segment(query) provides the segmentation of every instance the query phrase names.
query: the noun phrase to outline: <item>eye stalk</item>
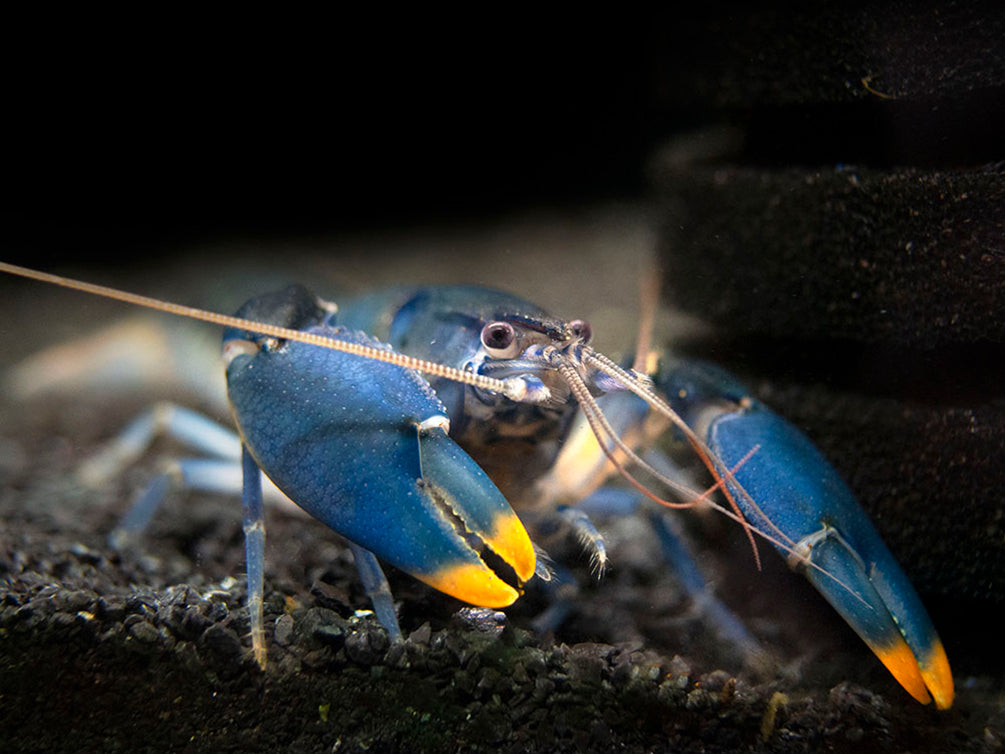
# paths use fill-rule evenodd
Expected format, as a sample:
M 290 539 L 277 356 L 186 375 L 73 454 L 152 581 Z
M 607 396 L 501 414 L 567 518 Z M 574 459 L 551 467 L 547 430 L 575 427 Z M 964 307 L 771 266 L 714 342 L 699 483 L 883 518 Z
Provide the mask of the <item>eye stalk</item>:
M 586 320 L 578 319 L 573 319 L 568 325 L 574 336 L 575 336 L 584 344 L 588 344 L 592 337 L 592 329 L 590 325 Z
M 500 359 L 507 359 L 516 357 L 520 352 L 520 347 L 516 335 L 515 329 L 509 322 L 495 321 L 487 324 L 483 327 L 480 336 L 481 342 L 490 357 Z

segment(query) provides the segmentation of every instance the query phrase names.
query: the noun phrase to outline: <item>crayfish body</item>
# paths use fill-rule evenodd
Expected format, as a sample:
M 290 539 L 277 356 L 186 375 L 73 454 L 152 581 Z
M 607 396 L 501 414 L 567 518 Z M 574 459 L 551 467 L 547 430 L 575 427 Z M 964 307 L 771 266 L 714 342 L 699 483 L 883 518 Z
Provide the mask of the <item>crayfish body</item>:
M 290 500 L 349 540 L 365 590 L 393 640 L 401 637 L 389 589 L 377 560 L 384 560 L 442 591 L 477 605 L 496 608 L 512 603 L 534 575 L 546 577 L 524 525 L 508 501 L 553 510 L 577 531 L 603 564 L 603 539 L 584 512 L 604 505 L 576 506 L 598 497 L 615 471 L 633 486 L 630 508 L 691 507 L 720 489 L 729 506 L 711 503 L 748 532 L 769 542 L 812 582 L 916 700 L 947 709 L 953 702 L 953 679 L 941 642 L 914 589 L 839 475 L 804 435 L 757 400 L 728 372 L 696 361 L 659 359 L 651 376 L 624 369 L 589 347 L 590 327 L 581 320 L 562 321 L 524 300 L 502 292 L 467 286 L 393 288 L 334 307 L 298 286 L 252 299 L 232 318 L 0 263 L 0 270 L 223 325 L 229 398 L 239 437 L 184 409 L 157 410 L 138 419 L 89 467 L 97 478 L 139 454 L 155 431 L 172 431 L 215 459 L 183 462 L 149 486 L 111 538 L 115 544 L 142 530 L 173 481 L 208 490 L 229 489 L 230 472 L 240 459 L 253 648 L 260 665 L 265 663 L 262 605 L 264 590 L 263 472 Z M 697 491 L 639 455 L 665 431 L 684 439 L 714 478 L 710 490 Z M 666 558 L 697 583 L 696 568 L 665 528 Z M 628 470 L 633 467 L 673 493 L 675 500 L 663 499 Z

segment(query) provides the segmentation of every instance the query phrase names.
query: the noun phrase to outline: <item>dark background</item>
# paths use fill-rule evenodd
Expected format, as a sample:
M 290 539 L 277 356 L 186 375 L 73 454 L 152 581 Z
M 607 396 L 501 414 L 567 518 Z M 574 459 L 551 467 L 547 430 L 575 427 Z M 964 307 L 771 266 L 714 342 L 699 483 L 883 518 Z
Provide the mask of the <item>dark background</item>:
M 487 37 L 483 28 L 445 28 L 459 19 L 444 18 L 438 30 L 387 29 L 383 23 L 301 24 L 243 34 L 231 29 L 179 28 L 177 37 L 134 30 L 110 47 L 102 40 L 89 45 L 69 28 L 43 35 L 31 58 L 7 82 L 10 135 L 4 183 L 11 194 L 2 211 L 5 245 L 19 253 L 66 259 L 84 255 L 96 261 L 121 255 L 160 253 L 184 241 L 424 224 L 501 214 L 539 205 L 638 196 L 644 191 L 644 158 L 668 127 L 653 97 L 652 60 L 636 36 L 649 30 L 629 24 L 622 35 L 529 24 Z
M 711 125 L 732 126 L 743 136 L 731 149 L 733 163 L 754 165 L 971 166 L 1001 159 L 999 136 L 1005 129 L 1001 14 L 990 5 L 888 5 L 833 11 L 704 4 L 699 8 L 635 16 L 552 19 L 513 16 L 481 22 L 449 15 L 434 17 L 304 19 L 169 17 L 152 20 L 88 17 L 9 23 L 3 93 L 5 136 L 0 238 L 7 257 L 104 260 L 167 252 L 181 243 L 223 237 L 295 234 L 480 218 L 543 205 L 578 205 L 598 199 L 635 199 L 652 194 L 647 168 L 656 148 L 675 135 Z M 876 96 L 885 87 L 899 100 Z

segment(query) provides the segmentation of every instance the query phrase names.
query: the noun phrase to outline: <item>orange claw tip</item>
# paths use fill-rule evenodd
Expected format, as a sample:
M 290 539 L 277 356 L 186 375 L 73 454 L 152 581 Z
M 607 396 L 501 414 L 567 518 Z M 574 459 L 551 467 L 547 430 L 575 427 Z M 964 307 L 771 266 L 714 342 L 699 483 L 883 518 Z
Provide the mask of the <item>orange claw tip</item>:
M 472 563 L 468 562 L 442 568 L 432 574 L 414 574 L 419 579 L 438 590 L 471 604 L 483 607 L 496 608 L 505 607 L 513 603 L 519 596 L 517 590 L 507 584 L 483 563 Z
M 891 644 L 883 645 L 869 643 L 870 647 L 890 672 L 906 691 L 919 702 L 923 704 L 927 704 L 932 701 L 916 657 L 902 637 L 897 635 Z
M 920 665 L 920 671 L 925 683 L 935 702 L 936 707 L 941 710 L 949 709 L 952 705 L 954 698 L 954 684 L 947 656 L 940 640 L 936 638 L 929 653 L 922 661 Z
M 508 564 L 512 567 L 521 584 L 527 581 L 534 575 L 536 567 L 536 557 L 533 545 L 520 519 L 511 511 L 496 517 L 493 534 L 485 539 L 487 545 Z
M 941 710 L 950 709 L 954 699 L 954 684 L 947 656 L 940 640 L 936 637 L 929 651 L 919 660 L 902 638 L 898 637 L 894 644 L 885 646 L 870 645 L 875 653 L 900 684 L 920 703 L 927 704 L 934 699 L 936 707 Z

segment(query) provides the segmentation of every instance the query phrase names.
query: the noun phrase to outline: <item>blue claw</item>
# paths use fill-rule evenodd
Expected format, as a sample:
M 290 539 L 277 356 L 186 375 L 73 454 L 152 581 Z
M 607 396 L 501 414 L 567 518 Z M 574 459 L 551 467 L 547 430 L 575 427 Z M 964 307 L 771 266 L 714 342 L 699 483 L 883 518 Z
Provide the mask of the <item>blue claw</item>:
M 938 709 L 950 708 L 954 694 L 952 675 L 943 646 L 917 594 L 844 481 L 811 442 L 798 429 L 749 395 L 745 387 L 722 369 L 700 362 L 679 362 L 660 375 L 658 381 L 674 407 L 724 464 L 724 472 L 737 467 L 730 491 L 751 525 L 769 535 L 794 568 L 799 568 L 882 661 L 898 681 L 918 702 L 927 703 L 933 698 Z
M 255 460 L 281 490 L 313 516 L 382 559 L 447 593 L 482 607 L 502 607 L 516 600 L 521 584 L 534 574 L 535 555 L 528 535 L 507 502 L 485 474 L 445 433 L 445 408 L 415 372 L 296 342 L 277 343 L 246 332 L 228 331 L 225 349 L 230 358 L 227 371 L 229 396 L 242 439 Z M 364 335 L 321 324 L 306 329 L 372 345 L 376 342 Z M 512 568 L 508 584 L 481 557 L 487 548 Z

